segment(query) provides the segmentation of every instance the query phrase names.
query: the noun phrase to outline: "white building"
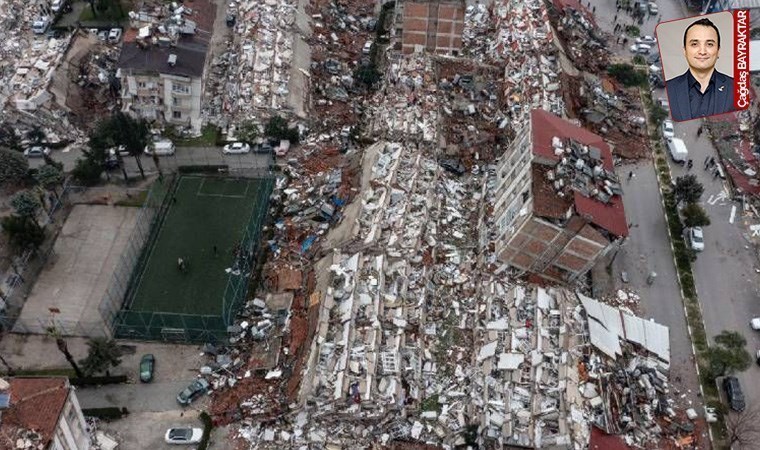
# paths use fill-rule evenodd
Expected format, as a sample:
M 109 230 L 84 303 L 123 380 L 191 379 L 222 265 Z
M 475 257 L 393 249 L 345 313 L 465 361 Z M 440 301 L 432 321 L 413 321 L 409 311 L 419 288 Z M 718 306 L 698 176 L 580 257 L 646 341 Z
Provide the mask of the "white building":
M 15 442 L 19 439 L 25 439 L 34 444 L 34 448 L 49 450 L 89 450 L 91 445 L 84 417 L 74 390 L 66 377 L 47 377 L 45 378 L 13 378 L 8 381 L 0 380 L 0 449 L 7 442 Z
M 189 126 L 196 134 L 201 132 L 201 102 L 203 87 L 205 62 L 209 43 L 197 37 L 182 37 L 176 40 L 176 45 L 172 45 L 159 39 L 157 44 L 125 39 L 118 65 L 118 74 L 121 84 L 122 111 L 151 120 L 156 120 L 180 126 Z

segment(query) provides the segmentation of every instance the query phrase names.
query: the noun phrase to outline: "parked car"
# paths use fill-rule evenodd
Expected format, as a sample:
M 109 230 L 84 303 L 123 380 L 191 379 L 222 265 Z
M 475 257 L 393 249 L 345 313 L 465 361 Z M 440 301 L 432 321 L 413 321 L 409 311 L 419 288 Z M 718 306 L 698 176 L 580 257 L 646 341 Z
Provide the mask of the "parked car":
M 697 251 L 704 251 L 704 242 L 703 231 L 701 227 L 692 227 L 689 231 L 689 239 L 690 245 L 692 250 Z
M 649 64 L 656 64 L 660 62 L 660 55 L 658 51 L 647 56 L 646 59 Z
M 122 30 L 119 28 L 115 28 L 111 29 L 108 35 L 108 42 L 113 43 L 117 43 L 120 41 L 122 34 Z
M 651 15 L 656 15 L 659 13 L 659 9 L 657 4 L 654 2 L 649 2 L 648 8 Z
M 151 381 L 153 377 L 155 363 L 155 359 L 154 355 L 150 354 L 144 354 L 141 359 L 139 368 L 140 372 L 140 380 L 147 383 Z
M 150 145 L 146 146 L 144 150 L 144 154 L 151 155 L 155 152 L 155 154 L 160 156 L 165 155 L 173 155 L 175 152 L 175 147 L 172 141 L 166 140 L 158 140 L 153 143 L 153 151 Z
M 671 120 L 667 119 L 663 120 L 662 127 L 662 132 L 663 136 L 666 140 L 675 137 L 674 126 L 673 122 Z
M 756 317 L 752 319 L 751 318 L 750 324 L 752 329 L 755 330 L 760 330 L 760 317 Z
M 638 44 L 645 44 L 649 46 L 653 46 L 657 41 L 656 37 L 646 35 L 642 36 L 635 39 L 635 43 Z
M 39 34 L 37 35 L 45 34 L 49 27 L 51 23 L 50 17 L 46 16 L 41 16 L 34 19 L 32 23 L 31 28 L 34 34 Z
M 644 55 L 648 55 L 649 54 L 651 50 L 651 46 L 646 44 L 634 44 L 629 47 L 629 49 L 632 53 Z
M 664 98 L 658 98 L 657 103 L 659 106 L 667 111 L 669 111 L 669 103 L 668 99 Z
M 193 401 L 199 396 L 205 393 L 208 389 L 210 385 L 205 379 L 201 378 L 194 380 L 191 384 L 178 394 L 177 401 L 182 405 L 189 405 Z
M 363 54 L 365 55 L 369 55 L 371 52 L 373 44 L 373 41 L 367 41 L 364 45 L 362 51 Z
M 760 350 L 758 350 L 756 354 L 756 362 L 759 366 L 760 364 Z
M 723 387 L 731 410 L 738 412 L 744 411 L 746 405 L 743 393 L 738 379 L 732 376 L 724 377 L 723 383 Z
M 203 435 L 203 430 L 199 428 L 180 427 L 178 428 L 172 428 L 168 429 L 165 435 L 165 442 L 169 444 L 192 444 L 199 443 Z
M 224 154 L 242 154 L 249 153 L 251 149 L 250 145 L 246 143 L 242 142 L 234 142 L 236 143 L 229 144 L 224 146 L 223 151 Z
M 24 155 L 28 157 L 43 157 L 50 154 L 51 152 L 50 148 L 43 146 L 32 146 L 24 151 Z

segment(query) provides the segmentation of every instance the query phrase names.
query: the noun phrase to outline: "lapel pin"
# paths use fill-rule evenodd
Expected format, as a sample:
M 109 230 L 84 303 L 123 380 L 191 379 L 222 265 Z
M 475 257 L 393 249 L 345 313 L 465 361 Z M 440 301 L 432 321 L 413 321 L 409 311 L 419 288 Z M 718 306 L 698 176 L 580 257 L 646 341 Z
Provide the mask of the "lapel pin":
M 723 92 L 725 85 L 724 87 L 723 85 L 719 87 L 718 90 L 721 92 Z

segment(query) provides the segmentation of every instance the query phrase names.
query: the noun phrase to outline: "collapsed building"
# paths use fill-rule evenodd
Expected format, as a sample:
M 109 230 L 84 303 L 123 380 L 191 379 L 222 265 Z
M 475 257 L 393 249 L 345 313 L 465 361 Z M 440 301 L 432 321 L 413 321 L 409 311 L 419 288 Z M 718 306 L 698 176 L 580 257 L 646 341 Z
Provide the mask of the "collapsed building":
M 496 252 L 501 260 L 518 269 L 537 274 L 549 280 L 560 283 L 573 282 L 586 273 L 599 259 L 618 246 L 629 233 L 622 198 L 622 187 L 614 171 L 611 152 L 608 145 L 601 137 L 543 110 L 534 110 L 527 125 L 517 136 L 503 156 L 498 166 L 496 199 L 493 211 L 497 226 L 495 232 Z

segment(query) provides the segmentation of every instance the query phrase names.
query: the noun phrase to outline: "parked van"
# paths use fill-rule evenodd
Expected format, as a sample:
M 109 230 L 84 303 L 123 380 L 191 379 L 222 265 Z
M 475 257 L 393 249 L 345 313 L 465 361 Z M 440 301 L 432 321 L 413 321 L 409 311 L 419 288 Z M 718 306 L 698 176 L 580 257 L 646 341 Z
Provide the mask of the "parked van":
M 151 146 L 149 145 L 145 147 L 144 152 L 145 154 L 152 155 L 154 150 L 156 155 L 173 155 L 175 152 L 175 147 L 172 141 L 168 140 L 158 140 L 153 143 L 153 151 L 151 151 Z
M 688 150 L 685 144 L 682 139 L 676 138 L 668 139 L 668 146 L 669 152 L 673 161 L 681 163 L 685 163 L 688 159 Z

